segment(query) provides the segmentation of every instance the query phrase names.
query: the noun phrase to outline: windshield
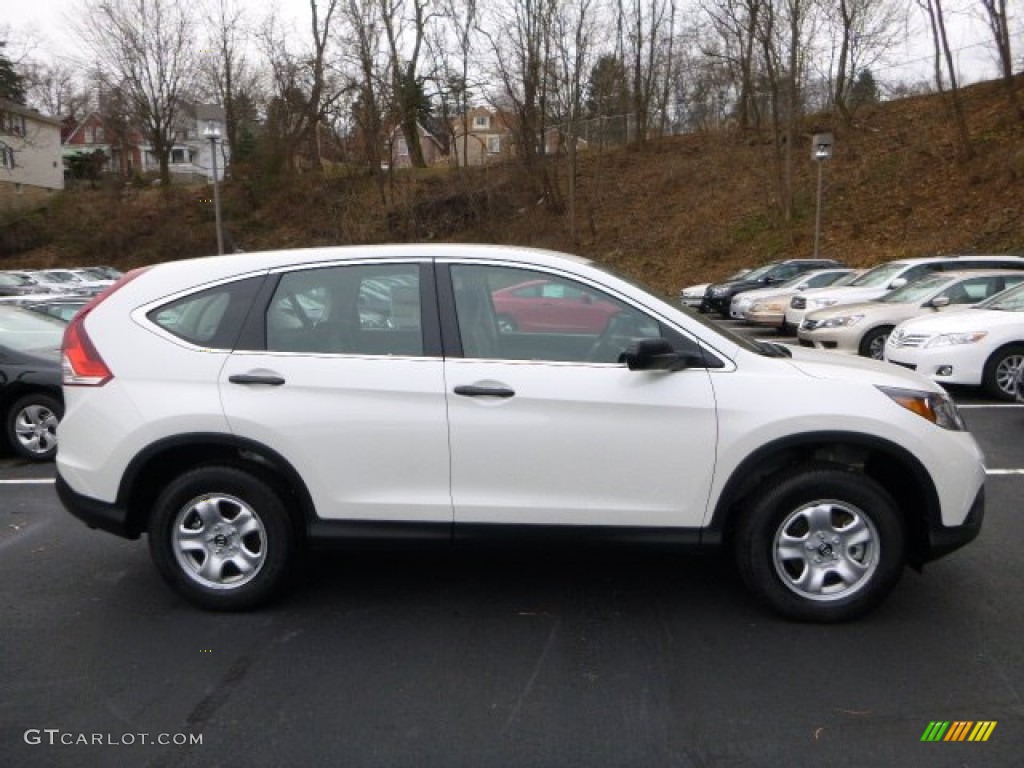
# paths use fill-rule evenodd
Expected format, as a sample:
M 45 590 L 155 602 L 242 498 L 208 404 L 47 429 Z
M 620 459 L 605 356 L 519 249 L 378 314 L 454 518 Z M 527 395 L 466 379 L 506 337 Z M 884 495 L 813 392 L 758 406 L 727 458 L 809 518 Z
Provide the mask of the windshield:
M 59 349 L 66 325 L 62 321 L 15 307 L 0 306 L 0 345 L 9 349 L 25 352 Z
M 924 300 L 952 281 L 948 277 L 940 274 L 935 274 L 924 277 L 905 286 L 890 292 L 875 301 L 886 303 L 912 303 Z
M 850 283 L 851 287 L 875 287 L 885 284 L 899 273 L 905 269 L 907 265 L 902 263 L 886 263 L 873 268 L 864 273 Z
M 864 273 L 858 271 L 854 271 L 843 275 L 831 285 L 835 287 L 851 285 L 856 279 Z
M 756 280 L 762 277 L 772 270 L 777 265 L 773 264 L 768 264 L 752 270 L 742 275 L 739 279 L 746 280 Z M 729 278 L 733 280 L 737 278 Z
M 1024 283 L 1014 288 L 999 293 L 987 300 L 975 305 L 977 309 L 985 309 L 1001 311 L 1024 312 Z
M 52 282 L 71 283 L 76 283 L 80 281 L 70 273 L 58 272 L 45 272 L 43 273 L 37 273 L 39 278 L 44 280 L 48 280 Z

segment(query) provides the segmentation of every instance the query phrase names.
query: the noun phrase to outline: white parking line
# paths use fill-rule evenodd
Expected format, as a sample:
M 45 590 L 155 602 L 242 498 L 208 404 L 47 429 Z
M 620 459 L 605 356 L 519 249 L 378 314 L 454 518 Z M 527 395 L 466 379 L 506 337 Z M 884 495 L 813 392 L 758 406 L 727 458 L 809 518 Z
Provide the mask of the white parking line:
M 1024 469 L 986 469 L 986 475 L 992 476 L 1007 475 L 1024 475 Z
M 960 410 L 971 409 L 993 409 L 1006 408 L 1017 409 L 1024 408 L 1024 404 L 1008 403 L 1004 403 L 1002 404 L 959 404 L 957 406 Z
M 26 478 L 22 479 L 8 479 L 0 480 L 0 484 L 10 485 L 27 484 L 51 484 L 55 483 L 55 479 L 51 478 Z

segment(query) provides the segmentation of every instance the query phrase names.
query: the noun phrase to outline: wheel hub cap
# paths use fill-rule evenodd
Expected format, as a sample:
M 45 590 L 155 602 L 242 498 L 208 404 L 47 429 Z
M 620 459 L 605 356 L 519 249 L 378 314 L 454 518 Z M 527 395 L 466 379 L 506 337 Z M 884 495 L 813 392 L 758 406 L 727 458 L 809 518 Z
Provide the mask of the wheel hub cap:
M 866 586 L 877 568 L 879 560 L 879 536 L 873 522 L 858 508 L 848 503 L 834 500 L 821 500 L 805 505 L 791 512 L 777 529 L 773 547 L 773 559 L 776 572 L 787 588 L 804 598 L 817 601 L 833 601 L 848 597 Z
M 184 574 L 190 579 L 207 588 L 226 590 L 237 588 L 251 581 L 260 571 L 266 560 L 266 534 L 263 524 L 253 509 L 241 499 L 225 494 L 214 494 L 191 500 L 177 514 L 172 531 L 172 545 L 175 557 Z

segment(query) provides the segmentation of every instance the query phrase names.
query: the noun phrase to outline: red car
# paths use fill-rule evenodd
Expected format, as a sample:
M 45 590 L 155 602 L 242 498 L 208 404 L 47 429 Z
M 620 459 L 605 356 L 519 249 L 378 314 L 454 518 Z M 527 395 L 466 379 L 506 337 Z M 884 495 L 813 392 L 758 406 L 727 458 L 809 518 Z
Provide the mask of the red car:
M 540 333 L 550 332 L 599 334 L 604 330 L 610 317 L 621 311 L 622 307 L 600 298 L 577 287 L 555 281 L 535 280 L 493 291 L 492 301 L 500 330 Z

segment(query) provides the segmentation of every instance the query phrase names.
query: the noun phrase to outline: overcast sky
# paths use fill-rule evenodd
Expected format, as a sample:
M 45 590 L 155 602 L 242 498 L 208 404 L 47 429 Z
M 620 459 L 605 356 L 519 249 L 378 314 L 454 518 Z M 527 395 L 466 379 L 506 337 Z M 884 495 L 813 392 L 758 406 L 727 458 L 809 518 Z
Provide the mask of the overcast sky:
M 68 56 L 73 58 L 82 54 L 73 34 L 73 19 L 82 12 L 83 0 L 1 0 L 4 7 L 0 20 L 0 36 L 7 29 L 14 41 L 30 40 L 36 43 L 32 58 Z M 944 5 L 947 10 L 951 46 L 956 49 L 958 66 L 966 83 L 997 77 L 997 73 L 990 33 L 980 21 L 947 9 L 970 4 L 971 0 L 948 0 Z M 920 20 L 909 36 L 905 48 L 890 53 L 891 64 L 871 68 L 877 79 L 883 82 L 929 80 L 932 66 L 930 37 L 921 14 L 916 13 Z M 277 7 L 285 18 L 289 18 L 303 27 L 308 23 L 308 0 L 247 0 L 244 5 L 253 19 L 263 16 L 269 7 Z M 1019 11 L 1024 2 L 1011 0 L 1011 9 L 1016 4 Z M 481 4 L 499 2 L 503 0 L 480 0 Z M 1018 49 L 1014 53 L 1018 58 L 1021 54 L 1018 37 Z M 975 6 L 981 5 L 973 0 Z

